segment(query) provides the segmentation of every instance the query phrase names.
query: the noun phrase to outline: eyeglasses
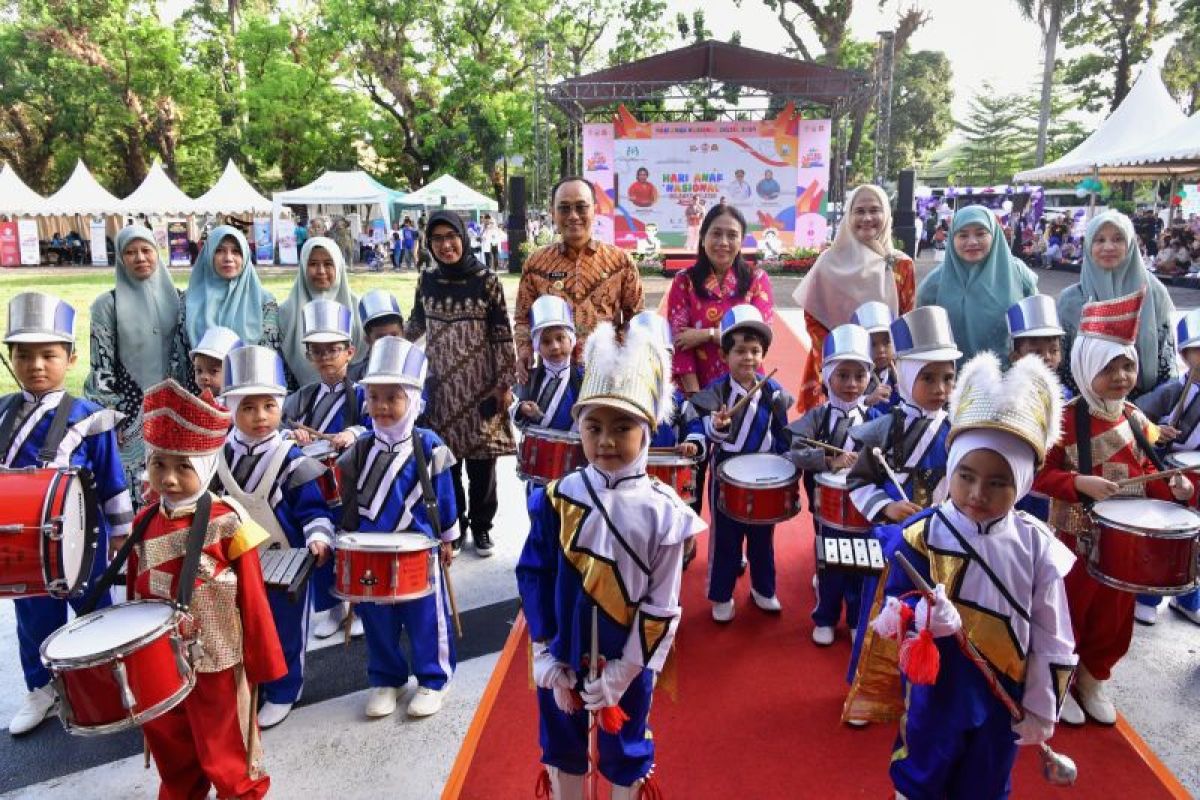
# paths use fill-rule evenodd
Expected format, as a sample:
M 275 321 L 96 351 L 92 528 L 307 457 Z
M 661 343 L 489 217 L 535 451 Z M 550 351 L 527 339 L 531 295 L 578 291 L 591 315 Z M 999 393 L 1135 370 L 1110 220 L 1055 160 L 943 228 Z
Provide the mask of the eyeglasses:
M 332 344 L 328 345 L 308 344 L 307 349 L 308 355 L 316 360 L 338 356 L 347 350 L 350 345 L 344 344 Z
M 458 234 L 446 234 L 444 235 L 434 235 L 429 237 L 430 244 L 435 246 L 447 243 L 458 242 L 459 238 Z
M 593 206 L 586 202 L 579 202 L 574 204 L 562 203 L 556 205 L 555 210 L 558 215 L 565 217 L 569 217 L 573 212 L 581 217 L 585 217 Z

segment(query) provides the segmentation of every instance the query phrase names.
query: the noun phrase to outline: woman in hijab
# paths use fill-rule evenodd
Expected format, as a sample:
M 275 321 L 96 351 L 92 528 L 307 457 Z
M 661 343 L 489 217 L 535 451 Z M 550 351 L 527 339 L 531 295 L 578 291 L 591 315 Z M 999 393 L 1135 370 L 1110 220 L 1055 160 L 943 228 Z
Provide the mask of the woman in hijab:
M 116 248 L 115 288 L 100 295 L 91 305 L 90 368 L 84 387 L 85 397 L 126 415 L 118 429 L 121 459 L 136 503 L 138 496 L 139 477 L 144 468 L 145 454 L 142 432 L 142 403 L 144 390 L 169 377 L 188 385 L 192 384 L 188 344 L 183 323 L 183 300 L 161 258 L 152 231 L 142 226 L 129 226 L 117 233 Z
M 319 374 L 307 358 L 304 337 L 303 307 L 309 302 L 320 299 L 334 300 L 351 311 L 352 319 L 352 342 L 357 351 L 355 359 L 360 360 L 366 356 L 357 299 L 350 289 L 345 265 L 340 248 L 333 240 L 325 237 L 311 237 L 305 243 L 300 253 L 299 262 L 300 266 L 289 296 L 279 307 L 279 321 L 282 338 L 281 356 L 295 385 L 288 385 L 289 391 L 294 391 L 305 385 L 319 380 Z
M 854 190 L 847 202 L 847 214 L 838 228 L 832 245 L 821 254 L 794 294 L 795 301 L 804 309 L 806 327 L 811 340 L 797 407 L 804 411 L 821 403 L 821 355 L 823 343 L 830 330 L 849 322 L 855 310 L 866 301 L 885 302 L 895 317 L 913 310 L 916 281 L 913 261 L 892 246 L 892 220 L 890 204 L 884 189 L 867 183 Z
M 917 306 L 938 305 L 947 310 L 956 344 L 963 354 L 961 363 L 966 363 L 979 352 L 992 349 L 1003 360 L 1008 350 L 1007 312 L 1016 302 L 1037 293 L 1037 278 L 1025 264 L 1014 256 L 993 212 L 983 206 L 971 205 L 958 210 L 951 221 L 950 242 L 943 262 L 922 280 L 917 291 Z
M 191 347 L 196 346 L 208 328 L 217 324 L 235 331 L 245 344 L 261 345 L 281 353 L 282 338 L 280 333 L 278 306 L 272 294 L 263 288 L 250 258 L 250 250 L 244 235 L 233 226 L 220 226 L 211 231 L 192 269 L 186 297 L 186 328 Z
M 425 235 L 437 266 L 420 274 L 405 337 L 414 342 L 424 335 L 429 368 L 426 392 L 425 418 L 429 427 L 443 438 L 459 462 L 452 467 L 459 515 L 460 536 L 454 547 L 460 548 L 469 525 L 478 555 L 489 556 L 493 550 L 490 532 L 497 509 L 495 468 L 497 457 L 516 452 L 507 409 L 511 388 L 515 380 L 516 353 L 501 282 L 470 252 L 468 231 L 461 218 L 453 212 L 439 211 L 430 216 Z M 465 497 L 462 474 L 464 462 L 469 484 L 469 508 Z
M 1110 210 L 1096 216 L 1089 222 L 1085 233 L 1080 282 L 1065 289 L 1058 298 L 1058 314 L 1065 333 L 1060 378 L 1074 393 L 1080 391 L 1070 373 L 1071 347 L 1079 325 L 1083 305 L 1094 300 L 1109 300 L 1146 289 L 1148 293 L 1142 307 L 1136 344 L 1138 355 L 1138 380 L 1128 399 L 1132 401 L 1177 374 L 1172 317 L 1174 305 L 1165 287 L 1145 267 L 1137 243 L 1132 222 L 1122 213 Z

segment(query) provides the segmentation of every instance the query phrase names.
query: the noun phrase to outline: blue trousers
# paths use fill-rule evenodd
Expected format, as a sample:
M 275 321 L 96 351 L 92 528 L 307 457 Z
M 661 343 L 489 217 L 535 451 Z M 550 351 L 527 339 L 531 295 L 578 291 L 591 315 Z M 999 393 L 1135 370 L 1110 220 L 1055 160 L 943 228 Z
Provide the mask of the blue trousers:
M 1175 597 L 1175 602 L 1184 607 L 1192 611 L 1200 610 L 1200 590 L 1194 590 Z M 1158 607 L 1163 599 L 1160 595 L 1138 595 L 1137 600 L 1139 604 L 1155 607 Z
M 630 718 L 615 735 L 600 730 L 598 734 L 599 772 L 614 785 L 628 786 L 649 774 L 654 762 L 654 742 L 648 727 L 648 721 L 653 689 L 653 672 L 644 669 L 622 697 L 619 704 Z M 574 775 L 586 774 L 588 767 L 588 713 L 583 710 L 571 715 L 564 714 L 555 703 L 552 690 L 538 688 L 537 695 L 539 714 L 539 732 L 543 763 Z
M 310 583 L 310 594 L 312 610 L 319 613 L 328 610 L 343 602 L 333 594 L 332 589 L 335 584 L 335 576 L 334 571 L 335 559 L 330 557 L 324 566 L 314 568 L 311 574 Z
M 443 689 L 453 674 L 456 663 L 455 646 L 447 598 L 440 571 L 435 570 L 434 593 L 420 599 L 396 604 L 358 603 L 356 609 L 363 623 L 368 653 L 368 679 L 372 687 L 401 687 L 407 682 L 410 674 L 415 674 L 421 686 L 437 690 Z M 407 632 L 412 651 L 412 664 L 405 658 L 400 641 L 402 630 Z
M 714 523 L 710 531 L 708 556 L 709 562 L 707 597 L 714 602 L 726 602 L 731 599 L 740 569 L 743 552 L 743 544 L 749 567 L 752 588 L 759 594 L 766 597 L 773 597 L 776 593 L 776 578 L 773 547 L 774 525 L 750 525 L 733 520 L 718 509 L 713 501 L 710 506 Z
M 817 604 L 812 613 L 813 623 L 819 627 L 836 627 L 841 618 L 844 606 L 846 623 L 852 629 L 857 625 L 863 589 L 863 575 L 835 569 L 826 568 L 817 572 Z M 823 526 L 818 526 L 817 535 L 822 535 Z
M 305 595 L 293 602 L 289 600 L 285 591 L 272 589 L 268 591 L 268 599 L 288 670 L 286 675 L 276 680 L 263 684 L 262 693 L 266 701 L 278 704 L 293 704 L 299 700 L 302 692 L 306 645 L 309 631 L 311 579 Z

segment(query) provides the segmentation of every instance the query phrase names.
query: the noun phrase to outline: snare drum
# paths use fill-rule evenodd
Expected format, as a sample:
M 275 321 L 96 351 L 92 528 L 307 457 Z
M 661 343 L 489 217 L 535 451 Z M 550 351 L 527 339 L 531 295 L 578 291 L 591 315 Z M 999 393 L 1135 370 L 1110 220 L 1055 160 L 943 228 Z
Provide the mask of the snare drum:
M 648 475 L 656 478 L 673 489 L 682 501 L 689 504 L 696 500 L 697 467 L 695 461 L 675 454 L 671 451 L 657 452 L 651 449 L 646 469 Z
M 1090 542 L 1085 539 L 1088 572 L 1101 583 L 1127 591 L 1160 595 L 1182 594 L 1200 586 L 1197 570 L 1200 553 L 1200 514 L 1171 502 L 1145 498 L 1115 498 L 1096 503 L 1092 508 L 1093 530 Z
M 342 599 L 357 602 L 394 603 L 416 600 L 433 594 L 437 563 L 437 541 L 421 533 L 413 532 L 341 532 L 335 538 L 335 581 L 332 593 Z
M 323 497 L 327 504 L 332 507 L 340 506 L 342 501 L 341 496 L 341 473 L 337 463 L 339 455 L 329 440 L 319 439 L 301 448 L 303 454 L 323 464 L 327 469 L 316 480 Z
M 787 459 L 776 454 L 758 453 L 735 456 L 721 463 L 717 470 L 717 505 L 722 512 L 740 522 L 751 524 L 771 524 L 781 522 L 794 516 L 800 511 L 799 479 L 796 467 Z
M 5 501 L 0 506 L 0 597 L 17 598 L 44 595 L 63 599 L 80 594 L 92 569 L 98 537 L 97 503 L 90 475 L 73 469 L 27 468 L 15 470 L 0 470 L 0 493 Z
M 78 735 L 95 735 L 123 731 L 155 719 L 183 701 L 195 684 L 192 647 L 198 630 L 194 618 L 163 600 L 137 600 L 96 611 L 78 618 L 55 632 L 42 644 L 41 659 L 50 672 L 60 699 L 59 716 L 67 732 Z
M 533 483 L 544 484 L 558 479 L 586 463 L 579 433 L 536 427 L 529 427 L 524 430 L 518 453 L 517 473 L 520 477 Z
M 847 485 L 848 470 L 844 471 L 816 473 L 814 491 L 815 504 L 814 515 L 817 521 L 825 526 L 843 531 L 860 532 L 870 530 L 870 524 L 853 503 Z
M 1190 467 L 1200 467 L 1200 451 L 1180 451 L 1167 454 L 1165 459 L 1169 467 L 1173 468 Z M 1195 475 L 1189 475 L 1190 478 L 1195 478 Z

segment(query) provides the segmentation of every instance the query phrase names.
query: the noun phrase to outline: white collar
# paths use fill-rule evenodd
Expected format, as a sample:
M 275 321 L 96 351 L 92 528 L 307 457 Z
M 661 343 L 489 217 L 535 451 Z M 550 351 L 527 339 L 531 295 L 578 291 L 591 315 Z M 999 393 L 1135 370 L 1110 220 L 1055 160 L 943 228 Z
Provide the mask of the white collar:
M 967 516 L 948 498 L 939 507 L 939 512 L 953 528 L 961 533 L 979 535 L 993 535 L 1002 532 L 1012 526 L 1013 513 L 1011 510 L 1005 514 L 992 520 L 979 523 Z

